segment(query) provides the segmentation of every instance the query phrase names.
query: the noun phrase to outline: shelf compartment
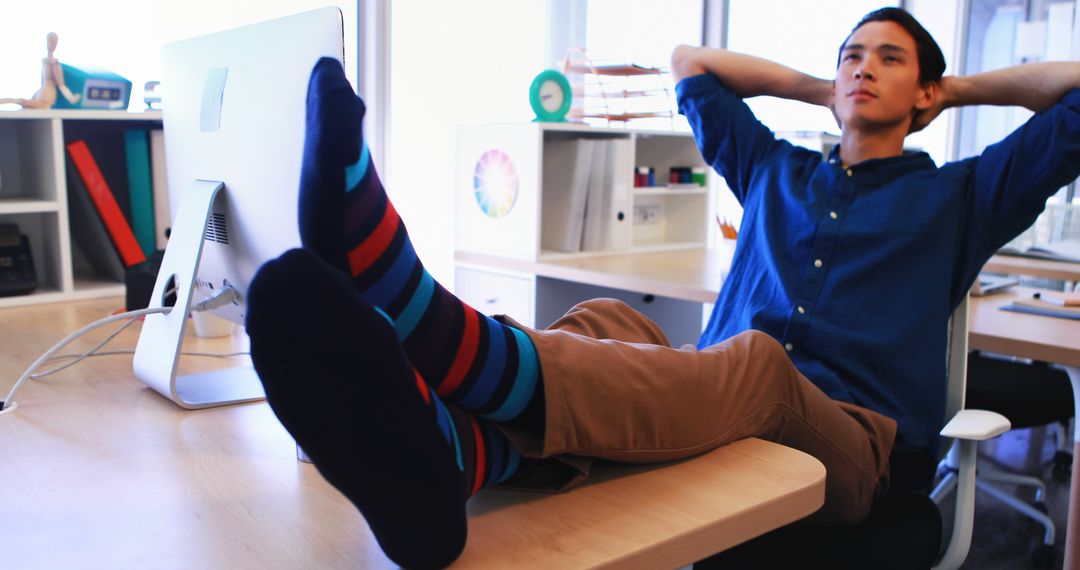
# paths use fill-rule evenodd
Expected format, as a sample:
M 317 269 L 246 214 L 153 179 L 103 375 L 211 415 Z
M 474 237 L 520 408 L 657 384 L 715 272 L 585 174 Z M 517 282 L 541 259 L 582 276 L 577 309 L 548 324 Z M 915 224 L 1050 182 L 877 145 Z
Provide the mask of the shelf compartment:
M 51 292 L 63 292 L 63 263 L 59 240 L 55 238 L 59 231 L 58 213 L 54 212 L 40 212 L 36 213 L 0 214 L 0 222 L 18 224 L 19 232 L 28 238 L 38 285 L 38 291 Z M 17 299 L 25 296 L 5 297 L 3 299 Z
M 632 248 L 651 247 L 660 244 L 693 244 L 698 247 L 703 247 L 706 243 L 709 226 L 706 215 L 708 211 L 708 192 L 691 193 L 659 193 L 643 195 L 639 193 L 634 195 L 632 213 Z
M 57 199 L 57 190 L 59 182 L 54 161 L 56 151 L 58 126 L 51 119 L 21 119 L 19 120 L 0 120 L 0 199 L 11 200 L 40 200 L 53 201 Z

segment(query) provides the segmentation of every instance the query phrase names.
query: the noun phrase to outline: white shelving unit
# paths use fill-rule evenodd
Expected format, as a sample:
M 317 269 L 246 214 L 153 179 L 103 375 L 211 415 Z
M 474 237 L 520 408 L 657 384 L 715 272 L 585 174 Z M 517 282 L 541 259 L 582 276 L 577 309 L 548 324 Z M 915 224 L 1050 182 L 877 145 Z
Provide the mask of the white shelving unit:
M 635 166 L 654 167 L 658 185 L 666 181 L 671 167 L 707 167 L 690 133 L 617 128 L 603 128 L 577 124 L 535 123 L 461 127 L 458 132 L 455 213 L 455 249 L 460 251 L 525 261 L 552 261 L 599 256 L 644 253 L 707 247 L 709 232 L 715 230 L 709 214 L 718 177 L 708 174 L 705 187 L 686 184 L 640 188 L 633 187 Z M 504 268 L 499 263 L 480 265 L 458 262 L 455 275 L 457 294 L 477 309 L 489 314 L 506 314 L 527 325 L 544 327 L 576 302 L 602 296 L 622 299 L 669 328 L 681 331 L 669 334 L 673 340 L 694 340 L 701 329 L 701 304 L 542 277 Z M 571 190 L 553 182 L 567 176 L 543 176 L 560 168 L 547 157 L 557 143 L 582 139 L 610 141 L 606 190 L 612 208 L 608 222 L 615 238 L 604 241 L 605 247 L 588 251 L 567 252 L 544 248 L 546 233 L 562 231 L 566 223 L 544 218 L 544 200 L 561 199 Z M 492 201 L 501 205 L 498 211 L 484 210 Z
M 456 249 L 533 260 L 562 259 L 567 257 L 705 247 L 709 230 L 710 188 L 686 184 L 637 188 L 633 187 L 633 168 L 640 165 L 653 166 L 658 178 L 665 178 L 672 167 L 706 167 L 690 133 L 593 127 L 578 124 L 536 123 L 462 127 L 459 131 L 457 145 Z M 569 253 L 542 248 L 545 234 L 560 226 L 559 221 L 543 219 L 543 202 L 570 191 L 544 180 L 545 150 L 554 143 L 577 139 L 612 140 L 618 156 L 607 163 L 612 167 L 622 167 L 610 174 L 613 204 L 620 205 L 621 221 L 630 238 L 619 241 L 629 246 L 610 249 Z M 514 192 L 512 206 L 506 211 L 493 215 L 484 211 L 477 193 L 484 192 Z M 501 176 L 499 187 L 483 187 L 485 173 L 489 183 L 494 170 Z M 710 174 L 708 184 L 715 183 Z
M 81 268 L 73 251 L 70 232 L 65 159 L 65 132 L 71 128 L 122 129 L 138 126 L 161 127 L 161 111 L 131 113 L 126 111 L 22 110 L 0 113 L 0 222 L 18 224 L 20 231 L 29 237 L 32 256 L 40 285 L 32 294 L 18 296 L 0 297 L 0 307 L 52 302 L 124 294 L 124 283 L 104 280 Z

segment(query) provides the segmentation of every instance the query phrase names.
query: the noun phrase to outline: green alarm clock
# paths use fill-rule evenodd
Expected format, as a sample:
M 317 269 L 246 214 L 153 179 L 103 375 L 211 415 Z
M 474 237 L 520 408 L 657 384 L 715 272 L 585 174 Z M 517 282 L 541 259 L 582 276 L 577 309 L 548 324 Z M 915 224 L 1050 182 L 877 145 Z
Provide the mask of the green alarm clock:
M 565 118 L 571 106 L 572 93 L 570 83 L 564 74 L 554 69 L 548 69 L 538 74 L 534 79 L 529 89 L 530 104 L 536 115 L 535 121 L 548 122 L 566 122 Z

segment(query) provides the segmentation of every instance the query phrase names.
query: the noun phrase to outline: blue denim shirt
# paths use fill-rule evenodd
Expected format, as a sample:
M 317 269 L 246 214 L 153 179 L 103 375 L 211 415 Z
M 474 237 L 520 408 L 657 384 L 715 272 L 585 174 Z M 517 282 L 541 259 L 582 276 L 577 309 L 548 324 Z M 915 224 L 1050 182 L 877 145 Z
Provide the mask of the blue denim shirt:
M 1033 223 L 1050 195 L 1080 175 L 1080 90 L 1071 91 L 1057 105 L 1039 114 L 979 156 L 937 167 L 926 153 L 918 152 L 841 167 L 837 145 L 828 157 L 776 139 L 743 102 L 709 73 L 684 79 L 676 88 L 680 112 L 688 119 L 705 160 L 722 175 L 744 209 L 734 261 L 698 346 L 710 346 L 750 328 L 765 332 L 784 345 L 797 368 L 830 397 L 869 408 L 898 421 L 897 450 L 933 449 L 945 417 L 947 321 L 985 262 L 999 248 Z

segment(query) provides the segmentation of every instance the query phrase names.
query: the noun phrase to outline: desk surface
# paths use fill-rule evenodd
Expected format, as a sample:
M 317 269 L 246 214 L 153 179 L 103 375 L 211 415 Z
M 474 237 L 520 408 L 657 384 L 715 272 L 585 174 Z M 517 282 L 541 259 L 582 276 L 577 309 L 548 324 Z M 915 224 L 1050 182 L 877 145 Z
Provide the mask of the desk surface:
M 1080 321 L 1061 318 L 1005 311 L 999 308 L 1011 303 L 1013 299 L 1022 297 L 1031 298 L 1034 289 L 1015 287 L 1001 292 L 981 297 L 972 297 L 970 307 L 969 336 L 970 348 L 1006 354 L 1066 365 L 1080 367 Z
M 1023 275 L 1076 282 L 1080 280 L 1080 263 L 1057 261 L 1046 259 L 996 254 L 984 266 L 985 271 Z
M 645 253 L 575 256 L 537 261 L 522 260 L 490 255 L 458 251 L 455 255 L 455 262 L 532 274 L 545 277 L 633 291 L 701 303 L 711 303 L 715 301 L 733 258 L 735 245 L 733 241 L 724 240 L 716 249 L 703 248 Z
M 109 567 L 231 568 L 236 567 L 390 567 L 355 509 L 308 465 L 295 461 L 295 445 L 264 403 L 185 412 L 132 378 L 130 355 L 96 357 L 24 388 L 15 412 L 0 417 L 0 530 L 5 568 L 81 567 L 89 563 Z M 455 567 L 677 567 L 807 515 L 822 505 L 825 473 L 821 464 L 803 453 L 751 438 L 690 460 L 666 466 L 605 466 L 595 482 L 566 494 L 544 495 L 486 490 L 470 502 L 470 537 L 467 549 Z M 121 301 L 98 300 L 0 310 L 0 388 L 5 394 L 25 366 L 66 333 L 105 315 Z M 228 351 L 244 341 L 240 332 L 231 339 L 187 339 L 183 350 Z M 188 371 L 223 366 L 219 360 L 186 357 L 181 364 Z M 129 329 L 111 347 L 133 347 L 137 332 Z

